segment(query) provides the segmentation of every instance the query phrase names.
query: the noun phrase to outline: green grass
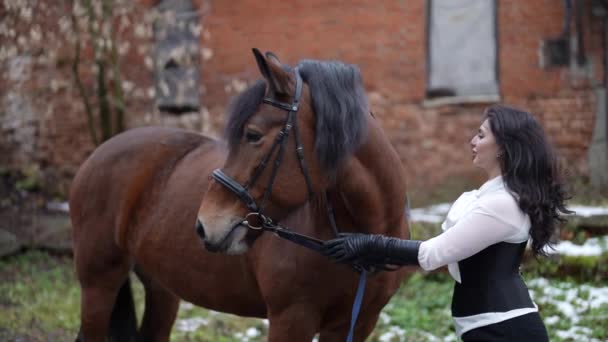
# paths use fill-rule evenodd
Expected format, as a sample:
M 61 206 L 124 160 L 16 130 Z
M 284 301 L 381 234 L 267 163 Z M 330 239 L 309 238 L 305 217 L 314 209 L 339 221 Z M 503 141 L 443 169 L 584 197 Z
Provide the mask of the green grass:
M 30 251 L 13 257 L 0 259 L 0 341 L 73 341 L 79 325 L 79 289 L 73 275 L 71 258 L 51 255 L 41 251 Z M 382 335 L 384 341 L 426 341 L 455 339 L 454 331 L 449 312 L 453 282 L 445 272 L 437 272 L 426 274 L 419 272 L 413 274 L 403 285 L 384 310 L 373 333 L 367 341 L 379 341 Z M 594 308 L 587 304 L 590 294 L 589 285 L 599 288 L 607 285 L 605 279 L 592 283 L 582 283 L 574 280 L 564 281 L 554 278 L 547 281 L 559 293 L 550 295 L 543 292 L 548 286 L 542 283 L 534 284 L 530 287 L 545 319 L 550 317 L 551 324 L 547 324 L 553 342 L 569 341 L 559 336 L 558 332 L 567 330 L 575 326 L 568 314 L 561 311 L 557 300 L 564 300 L 576 310 L 581 320 L 575 325 L 589 330 L 585 338 L 592 337 L 599 340 L 608 340 L 608 327 L 604 325 L 608 312 L 608 303 Z M 238 317 L 211 311 L 182 302 L 177 321 L 172 334 L 172 341 L 218 341 L 222 342 L 243 341 L 266 341 L 267 325 L 264 320 Z M 137 280 L 133 282 L 139 318 L 143 308 L 143 289 Z M 195 330 L 189 331 L 183 330 L 186 322 L 199 323 Z M 537 274 L 525 273 L 528 279 L 537 279 Z M 256 333 L 245 338 L 247 331 Z
M 76 285 L 72 268 L 72 259 L 65 257 L 55 257 L 41 251 L 33 251 L 17 256 L 0 260 L 0 329 L 0 340 L 11 340 L 17 337 L 22 337 L 29 341 L 49 341 L 77 330 L 79 323 L 79 291 Z
M 398 327 L 404 331 L 400 336 L 395 336 L 390 340 L 399 341 L 404 339 L 408 341 L 428 341 L 431 335 L 438 337 L 442 337 L 451 335 L 455 336 L 451 319 L 450 306 L 453 283 L 447 275 L 442 273 L 436 273 L 424 275 L 423 273 L 414 273 L 401 287 L 384 309 L 382 317 L 375 330 L 371 340 L 376 340 L 381 336 L 391 330 L 391 327 Z
M 40 251 L 29 251 L 16 256 L 0 259 L 0 341 L 11 341 L 21 339 L 25 341 L 74 341 L 79 327 L 79 311 L 80 290 L 77 284 L 73 270 L 71 257 L 56 256 Z M 204 327 L 191 332 L 174 329 L 172 336 L 173 341 L 240 341 L 235 335 L 246 332 L 250 328 L 255 327 L 260 331 L 260 338 L 249 338 L 249 342 L 263 341 L 267 330 L 263 320 L 239 317 L 214 312 L 198 307 L 187 308 L 191 306 L 183 302 L 177 320 L 197 318 L 209 321 Z M 138 316 L 140 320 L 143 312 L 143 287 L 134 275 L 132 281 Z

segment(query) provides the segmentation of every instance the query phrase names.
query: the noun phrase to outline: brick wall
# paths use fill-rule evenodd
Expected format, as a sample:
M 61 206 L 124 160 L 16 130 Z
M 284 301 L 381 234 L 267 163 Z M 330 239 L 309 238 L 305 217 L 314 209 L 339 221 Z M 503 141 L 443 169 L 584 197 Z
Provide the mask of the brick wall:
M 201 35 L 202 73 L 202 108 L 199 117 L 180 119 L 158 114 L 153 107 L 150 68 L 146 67 L 150 49 L 150 21 L 145 18 L 150 1 L 143 1 L 129 12 L 130 26 L 125 26 L 122 40 L 132 45 L 125 57 L 128 66 L 123 69 L 132 85 L 129 95 L 130 126 L 156 123 L 183 126 L 217 136 L 221 129 L 224 109 L 230 97 L 238 93 L 245 85 L 259 77 L 256 65 L 250 50 L 254 47 L 275 52 L 285 63 L 294 64 L 302 58 L 337 59 L 360 66 L 373 112 L 382 123 L 402 158 L 412 187 L 419 190 L 443 184 L 452 179 L 480 180 L 482 175 L 471 166 L 468 141 L 477 128 L 482 110 L 487 104 L 450 105 L 429 108 L 424 106 L 426 79 L 426 1 L 411 1 L 268 1 L 262 2 L 255 0 L 225 1 L 197 0 L 204 21 Z M 587 154 L 594 122 L 595 105 L 594 88 L 603 85 L 602 23 L 585 8 L 585 46 L 589 61 L 588 67 L 543 69 L 539 65 L 538 51 L 542 39 L 557 36 L 562 32 L 563 7 L 553 0 L 512 0 L 498 2 L 499 81 L 502 101 L 531 110 L 541 121 L 574 174 L 584 176 L 588 175 Z M 45 32 L 61 32 L 56 26 L 63 14 L 56 9 L 45 16 L 34 16 L 26 23 L 18 10 L 8 9 L 8 18 L 15 18 L 15 26 L 29 28 L 34 24 L 44 27 L 41 56 L 47 51 L 58 50 L 52 62 L 39 62 L 34 50 L 17 45 L 17 51 L 10 59 L 0 53 L 3 77 L 0 83 L 3 101 L 8 101 L 8 94 L 16 92 L 29 99 L 30 111 L 18 124 L 6 109 L 0 110 L 0 123 L 4 134 L 23 135 L 18 139 L 0 137 L 0 162 L 9 164 L 40 163 L 44 170 L 55 170 L 66 185 L 78 165 L 93 148 L 86 131 L 86 123 L 76 89 L 70 81 L 69 66 L 65 61 L 70 54 L 64 51 L 67 41 L 60 36 L 50 39 Z M 16 58 L 34 56 L 26 80 L 18 81 L 5 77 Z M 0 30 L 0 43 L 4 48 L 16 40 Z M 35 152 L 23 142 L 30 139 Z M 54 87 L 49 79 L 61 79 Z M 24 128 L 34 127 L 34 134 Z
M 206 34 L 201 43 L 213 52 L 214 57 L 205 63 L 204 78 L 207 89 L 204 102 L 209 106 L 213 118 L 219 118 L 227 98 L 226 81 L 235 78 L 245 81 L 258 77 L 257 68 L 248 50 L 252 47 L 273 51 L 285 62 L 293 64 L 302 58 L 340 59 L 360 66 L 370 98 L 371 108 L 382 123 L 402 157 L 411 186 L 416 188 L 433 187 L 455 176 L 480 180 L 480 173 L 471 166 L 468 142 L 480 123 L 480 116 L 485 105 L 455 105 L 429 109 L 423 106 L 426 82 L 426 3 L 422 1 L 387 1 L 371 3 L 367 1 L 311 1 L 305 6 L 271 5 L 256 5 L 257 1 L 243 1 L 236 7 L 228 2 L 213 2 L 213 12 L 205 21 Z M 588 175 L 587 154 L 594 122 L 595 102 L 593 88 L 603 84 L 602 21 L 591 16 L 589 7 L 585 8 L 585 45 L 590 67 L 583 70 L 572 70 L 568 67 L 545 70 L 540 67 L 538 52 L 542 39 L 556 37 L 562 32 L 563 10 L 561 3 L 550 0 L 532 1 L 498 1 L 499 84 L 503 102 L 528 109 L 539 118 L 574 174 Z

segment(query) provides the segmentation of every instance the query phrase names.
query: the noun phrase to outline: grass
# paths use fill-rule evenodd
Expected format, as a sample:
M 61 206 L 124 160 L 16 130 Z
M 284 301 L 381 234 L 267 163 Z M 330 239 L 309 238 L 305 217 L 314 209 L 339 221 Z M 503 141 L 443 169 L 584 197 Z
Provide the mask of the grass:
M 76 286 L 72 268 L 72 260 L 67 257 L 53 257 L 46 253 L 38 251 L 32 251 L 13 257 L 0 260 L 0 313 L 0 340 L 13 340 L 20 337 L 27 341 L 40 341 L 61 340 L 69 333 L 74 339 L 79 323 L 79 290 Z
M 451 320 L 450 306 L 453 282 L 443 273 L 435 273 L 431 274 L 415 273 L 402 286 L 383 311 L 383 315 L 372 336 L 372 340 L 380 340 L 399 341 L 403 340 L 410 341 L 426 341 L 433 340 L 432 336 L 437 337 L 451 336 L 455 339 L 454 329 Z
M 39 251 L 31 251 L 0 260 L 0 340 L 43 341 L 72 341 L 79 327 L 79 289 L 74 278 L 71 258 L 53 255 Z M 414 274 L 401 288 L 384 310 L 369 341 L 436 341 L 456 339 L 449 312 L 453 282 L 443 271 L 426 274 L 419 272 Z M 527 273 L 531 290 L 549 329 L 552 341 L 571 341 L 573 338 L 560 336 L 572 329 L 572 334 L 579 332 L 577 340 L 591 339 L 608 340 L 608 328 L 603 324 L 608 316 L 608 302 L 595 307 L 590 302 L 598 302 L 598 298 L 591 298 L 594 291 L 607 285 L 605 278 L 592 283 L 540 278 L 534 273 Z M 267 321 L 258 319 L 243 318 L 211 311 L 182 302 L 172 337 L 172 341 L 265 341 L 267 334 Z M 143 291 L 139 282 L 133 281 L 138 315 L 141 316 Z M 576 315 L 576 319 L 567 311 L 563 307 L 569 307 Z

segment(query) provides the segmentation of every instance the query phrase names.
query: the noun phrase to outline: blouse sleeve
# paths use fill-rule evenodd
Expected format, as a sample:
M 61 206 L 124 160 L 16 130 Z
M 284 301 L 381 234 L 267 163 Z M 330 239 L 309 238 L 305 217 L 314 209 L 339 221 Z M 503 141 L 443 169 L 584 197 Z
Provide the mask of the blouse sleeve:
M 423 242 L 420 246 L 418 258 L 421 267 L 426 270 L 430 270 L 465 259 L 496 243 L 510 239 L 514 236 L 521 235 L 522 231 L 521 222 L 524 222 L 525 215 L 520 211 L 512 197 L 506 195 L 485 199 L 474 209 L 463 217 L 453 226 L 441 234 L 429 240 Z

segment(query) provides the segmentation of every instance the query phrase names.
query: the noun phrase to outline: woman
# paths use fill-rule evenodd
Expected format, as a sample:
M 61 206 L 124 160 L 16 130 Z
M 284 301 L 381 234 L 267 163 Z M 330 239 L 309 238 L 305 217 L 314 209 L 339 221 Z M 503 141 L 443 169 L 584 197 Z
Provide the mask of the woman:
M 528 240 L 531 239 L 531 249 L 534 255 L 543 255 L 561 219 L 559 213 L 570 213 L 565 207 L 566 195 L 558 173 L 557 161 L 540 125 L 529 113 L 502 105 L 493 105 L 485 111 L 484 120 L 477 133 L 470 142 L 474 165 L 484 170 L 489 178 L 479 189 L 462 194 L 452 206 L 442 227 L 444 233 L 427 241 L 404 240 L 380 235 L 350 234 L 325 242 L 323 253 L 336 261 L 366 265 L 418 265 L 427 271 L 446 265 L 456 282 L 452 302 L 452 311 L 457 333 L 465 341 L 548 341 L 546 329 L 519 273 L 519 266 Z

